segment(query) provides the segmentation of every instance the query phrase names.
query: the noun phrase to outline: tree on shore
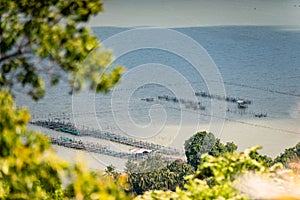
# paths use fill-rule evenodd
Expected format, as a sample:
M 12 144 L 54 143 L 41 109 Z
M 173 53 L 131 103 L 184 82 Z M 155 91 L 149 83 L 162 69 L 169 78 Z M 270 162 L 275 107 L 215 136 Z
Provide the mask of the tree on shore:
M 295 170 L 290 170 L 284 169 L 282 164 L 278 163 L 270 167 L 266 167 L 266 162 L 262 159 L 253 158 L 253 155 L 258 155 L 258 150 L 262 147 L 253 147 L 240 153 L 234 152 L 226 152 L 218 156 L 212 156 L 207 153 L 203 154 L 201 158 L 201 163 L 195 174 L 186 177 L 187 181 L 183 188 L 177 188 L 176 191 L 150 190 L 135 198 L 135 200 L 162 199 L 202 200 L 203 199 L 232 199 L 236 200 L 259 199 L 299 199 L 299 188 L 300 184 L 299 171 Z
M 201 162 L 201 156 L 206 153 L 213 156 L 218 156 L 226 152 L 233 152 L 237 150 L 237 146 L 234 143 L 230 142 L 224 145 L 220 142 L 220 139 L 216 138 L 215 137 L 212 133 L 208 133 L 204 131 L 205 132 L 199 132 L 194 135 L 185 142 L 184 146 L 188 164 L 192 165 L 196 170 Z
M 158 155 L 153 156 L 149 156 L 146 160 L 139 163 L 134 163 L 134 161 L 129 160 L 126 164 L 126 168 L 125 170 L 128 175 L 128 182 L 131 186 L 131 192 L 135 194 L 142 194 L 149 190 L 168 190 L 175 191 L 177 187 L 182 188 L 186 182 L 185 176 L 194 174 L 194 168 L 186 163 L 180 160 L 176 160 L 172 162 L 166 163 L 163 162 L 163 158 Z

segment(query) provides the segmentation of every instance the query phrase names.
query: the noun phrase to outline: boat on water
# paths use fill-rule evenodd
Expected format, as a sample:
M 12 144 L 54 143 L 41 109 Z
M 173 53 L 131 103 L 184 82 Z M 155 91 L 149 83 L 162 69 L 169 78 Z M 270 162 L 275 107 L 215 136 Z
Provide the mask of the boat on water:
M 267 113 L 259 113 L 261 114 L 256 113 L 255 116 L 256 117 L 260 118 L 265 117 L 267 117 Z
M 236 102 L 238 106 L 239 109 L 245 109 L 249 106 L 247 106 L 247 102 L 246 102 L 243 100 L 237 100 Z

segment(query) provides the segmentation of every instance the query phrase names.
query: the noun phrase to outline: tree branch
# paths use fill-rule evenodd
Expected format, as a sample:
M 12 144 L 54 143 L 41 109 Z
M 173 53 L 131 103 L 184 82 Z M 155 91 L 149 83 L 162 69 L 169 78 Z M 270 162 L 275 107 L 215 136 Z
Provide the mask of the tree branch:
M 10 54 L 2 56 L 0 56 L 0 63 L 3 62 L 8 59 L 11 59 L 18 56 L 19 55 L 25 54 L 30 52 L 29 51 L 23 50 L 23 48 L 29 45 L 29 40 L 28 42 L 24 44 L 19 46 L 16 51 Z
M 2 57 L 0 57 L 0 63 L 5 61 L 5 60 L 13 58 L 23 53 L 19 50 L 9 55 L 6 55 Z

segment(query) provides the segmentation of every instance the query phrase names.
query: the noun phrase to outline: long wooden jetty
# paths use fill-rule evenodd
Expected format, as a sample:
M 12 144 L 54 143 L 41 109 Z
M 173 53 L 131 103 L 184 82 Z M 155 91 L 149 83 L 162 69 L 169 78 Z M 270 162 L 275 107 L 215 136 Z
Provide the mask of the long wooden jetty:
M 67 137 L 56 137 L 50 136 L 51 142 L 53 144 L 61 146 L 68 148 L 71 148 L 79 150 L 84 150 L 89 152 L 98 153 L 104 155 L 106 155 L 124 159 L 129 159 L 136 160 L 145 159 L 149 156 L 151 156 L 157 152 L 146 153 L 142 153 L 136 154 L 137 153 L 118 152 L 110 149 L 106 146 L 91 142 L 84 142 L 79 139 L 74 139 Z M 162 158 L 167 161 L 174 160 L 174 158 L 162 155 Z
M 73 139 L 68 137 L 50 137 L 51 139 L 51 143 L 57 145 L 80 150 L 85 150 L 90 152 L 99 153 L 105 155 L 121 158 L 128 159 L 133 159 L 142 158 L 142 156 L 139 156 L 124 152 L 120 152 L 114 151 L 110 149 L 106 146 L 97 144 L 95 143 L 87 142 L 83 142 L 80 140 Z
M 121 144 L 139 148 L 143 148 L 156 151 L 163 154 L 170 155 L 183 155 L 183 152 L 177 149 L 170 147 L 163 146 L 161 145 L 143 141 L 128 137 L 112 133 L 107 131 L 103 131 L 92 129 L 84 128 L 80 129 L 76 128 L 74 124 L 57 121 L 48 120 L 39 120 L 37 121 L 31 122 L 31 124 L 50 129 L 70 134 L 76 136 L 86 136 L 101 139 L 107 140 Z

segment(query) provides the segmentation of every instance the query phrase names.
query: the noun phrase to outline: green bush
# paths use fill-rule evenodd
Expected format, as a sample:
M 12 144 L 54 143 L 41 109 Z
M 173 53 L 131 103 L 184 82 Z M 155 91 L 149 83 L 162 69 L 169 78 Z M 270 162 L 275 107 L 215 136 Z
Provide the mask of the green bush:
M 272 172 L 272 170 L 266 167 L 262 161 L 258 161 L 249 156 L 254 153 L 260 148 L 255 147 L 254 148 L 248 149 L 241 153 L 232 152 L 234 153 L 227 152 L 217 157 L 206 154 L 201 156 L 201 162 L 196 173 L 187 177 L 188 182 L 183 189 L 177 188 L 175 192 L 167 191 L 166 192 L 160 191 L 149 191 L 140 196 L 136 197 L 137 200 L 146 199 L 178 199 L 191 200 L 200 199 L 198 200 L 207 199 L 250 199 L 247 195 L 242 193 L 235 188 L 236 178 L 248 172 L 263 173 Z
M 86 199 L 128 199 L 128 197 L 119 186 L 116 185 L 112 179 L 106 178 L 100 173 L 89 171 L 86 167 L 81 164 L 70 165 L 57 157 L 50 147 L 49 139 L 45 136 L 41 134 L 27 130 L 26 125 L 30 118 L 28 112 L 24 109 L 18 109 L 12 99 L 12 97 L 8 91 L 1 91 L 0 94 L 0 199 L 63 199 L 67 198 Z M 68 179 L 66 188 L 62 188 L 62 179 Z

